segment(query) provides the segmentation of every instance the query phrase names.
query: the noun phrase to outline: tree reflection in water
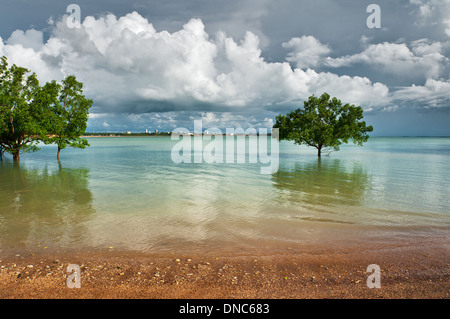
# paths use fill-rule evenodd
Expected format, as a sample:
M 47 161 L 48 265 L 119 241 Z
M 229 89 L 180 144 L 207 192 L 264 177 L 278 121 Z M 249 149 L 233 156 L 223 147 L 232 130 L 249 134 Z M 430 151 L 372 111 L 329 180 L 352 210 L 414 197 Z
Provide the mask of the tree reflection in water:
M 370 189 L 370 177 L 360 162 L 353 162 L 343 161 L 339 159 L 316 159 L 308 162 L 291 162 L 289 166 L 281 165 L 278 172 L 272 175 L 272 181 L 274 186 L 278 193 L 275 199 L 280 206 L 309 213 L 314 212 L 319 213 L 323 212 L 328 213 L 333 213 L 342 211 L 349 207 L 361 206 L 367 193 Z
M 46 167 L 42 169 L 30 169 L 7 162 L 1 164 L 0 171 L 0 242 L 1 248 L 21 248 L 47 246 L 58 243 L 64 245 L 74 245 L 82 238 L 85 231 L 84 222 L 88 221 L 94 210 L 92 206 L 93 197 L 89 187 L 89 169 L 66 169 L 60 166 L 55 169 L 50 169 Z

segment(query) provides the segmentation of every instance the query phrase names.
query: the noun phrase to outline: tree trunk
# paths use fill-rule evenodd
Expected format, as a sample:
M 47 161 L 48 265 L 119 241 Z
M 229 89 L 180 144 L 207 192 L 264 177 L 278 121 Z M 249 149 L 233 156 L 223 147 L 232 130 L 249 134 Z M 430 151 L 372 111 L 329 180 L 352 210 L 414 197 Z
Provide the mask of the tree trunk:
M 13 153 L 13 158 L 14 162 L 19 162 L 20 160 L 20 154 L 18 150 L 16 153 Z
M 61 149 L 58 145 L 57 159 L 59 162 L 60 160 L 60 153 Z
M 320 159 L 321 155 L 321 150 L 323 146 L 324 145 L 320 145 L 317 147 L 318 151 L 318 156 Z

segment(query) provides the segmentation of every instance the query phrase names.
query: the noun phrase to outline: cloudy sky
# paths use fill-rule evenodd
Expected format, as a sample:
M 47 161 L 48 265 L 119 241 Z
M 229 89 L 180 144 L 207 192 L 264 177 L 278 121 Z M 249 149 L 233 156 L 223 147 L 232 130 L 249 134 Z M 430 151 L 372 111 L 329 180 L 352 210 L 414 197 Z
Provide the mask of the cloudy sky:
M 373 135 L 383 136 L 396 135 L 450 135 L 450 0 L 320 0 L 165 0 L 100 0 L 96 1 L 54 0 L 0 0 L 0 55 L 6 55 L 9 61 L 28 68 L 36 73 L 41 81 L 59 80 L 72 73 L 85 84 L 85 94 L 94 100 L 87 131 L 104 132 L 155 130 L 170 131 L 180 126 L 193 130 L 193 120 L 202 119 L 204 127 L 234 128 L 271 127 L 276 115 L 301 107 L 308 96 L 325 92 L 342 100 L 365 108 L 365 120 L 375 128 Z M 376 4 L 381 8 L 380 28 L 369 28 L 366 21 L 373 12 L 367 12 L 368 4 Z M 70 4 L 80 5 L 80 27 L 72 23 L 77 20 L 66 10 Z

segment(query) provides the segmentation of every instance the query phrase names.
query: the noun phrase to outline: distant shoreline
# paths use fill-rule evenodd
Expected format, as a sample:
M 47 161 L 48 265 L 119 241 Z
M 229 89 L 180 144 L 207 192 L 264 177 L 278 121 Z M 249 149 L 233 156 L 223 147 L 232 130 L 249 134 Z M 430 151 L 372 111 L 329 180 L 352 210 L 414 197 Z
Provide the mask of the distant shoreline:
M 172 134 L 172 132 L 162 132 L 160 133 L 129 133 L 131 134 L 123 133 L 86 133 L 81 136 L 82 138 L 93 137 L 170 137 Z M 370 138 L 450 138 L 450 136 L 373 136 Z M 203 136 L 208 134 L 196 134 L 190 133 L 192 134 L 186 134 L 184 135 L 197 136 Z M 234 136 L 238 136 L 241 134 L 234 134 Z M 271 132 L 266 135 L 271 136 Z M 222 134 L 223 136 L 227 136 L 227 134 Z M 218 135 L 216 134 L 209 134 L 211 135 Z M 258 135 L 260 134 L 255 134 Z
M 171 135 L 154 135 L 150 136 L 132 135 L 84 135 L 80 137 L 82 138 L 97 137 L 105 138 L 116 137 L 168 137 Z
M 86 133 L 81 136 L 82 138 L 93 137 L 153 137 L 170 136 L 172 132 L 164 132 L 162 133 L 156 133 L 158 134 L 152 133 L 128 133 L 130 134 L 124 133 L 90 133 L 92 134 Z
M 123 133 L 101 133 L 85 134 L 81 136 L 82 138 L 93 137 L 168 137 L 172 136 L 172 132 L 165 132 L 161 133 L 153 134 L 147 133 L 129 133 L 131 134 Z M 190 136 L 208 136 L 212 135 L 233 136 L 250 136 L 247 134 L 196 134 L 190 133 L 192 134 L 181 134 L 179 135 Z M 260 134 L 256 133 L 258 134 L 250 134 L 254 136 L 259 136 Z M 269 134 L 264 134 L 264 136 L 271 136 L 270 132 Z

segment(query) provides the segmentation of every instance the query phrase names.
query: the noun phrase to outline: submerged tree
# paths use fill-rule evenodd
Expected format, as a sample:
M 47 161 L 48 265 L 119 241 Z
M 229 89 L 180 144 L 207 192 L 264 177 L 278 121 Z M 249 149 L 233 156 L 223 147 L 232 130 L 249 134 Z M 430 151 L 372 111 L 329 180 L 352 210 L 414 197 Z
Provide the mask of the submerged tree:
M 32 152 L 38 150 L 38 143 L 43 142 L 47 144 L 54 143 L 58 145 L 58 161 L 60 150 L 68 146 L 80 148 L 84 148 L 89 145 L 86 139 L 80 138 L 86 129 L 89 111 L 93 102 L 82 94 L 83 84 L 77 81 L 75 76 L 67 76 L 60 85 L 54 81 L 48 82 L 41 87 L 35 73 L 29 74 L 30 70 L 13 65 L 9 68 L 6 57 L 2 57 L 0 67 L 0 156 L 5 152 L 12 154 L 14 161 L 19 161 L 21 152 Z
M 33 100 L 35 95 L 39 88 L 39 83 L 35 73 L 29 74 L 30 70 L 14 65 L 8 68 L 7 58 L 2 56 L 0 67 L 0 141 L 2 152 L 7 152 L 13 155 L 14 161 L 20 161 L 20 152 L 32 152 L 38 149 L 37 145 L 39 138 L 43 133 L 44 128 L 38 124 L 39 120 L 34 109 Z
M 308 100 L 304 102 L 304 108 L 295 110 L 285 115 L 280 115 L 276 117 L 276 121 L 274 127 L 279 129 L 280 139 L 284 139 L 293 141 L 297 144 L 302 145 L 302 144 L 314 147 L 318 150 L 318 157 L 320 157 L 324 148 L 332 147 L 335 150 L 339 150 L 339 146 L 343 143 L 347 143 L 350 139 L 356 144 L 361 145 L 369 139 L 368 133 L 373 131 L 373 126 L 367 126 L 363 118 L 363 110 L 360 106 L 356 106 L 348 104 L 342 105 L 342 102 L 336 98 L 331 98 L 326 92 L 319 97 L 311 96 Z
M 57 159 L 60 160 L 60 151 L 68 146 L 83 149 L 90 145 L 86 139 L 80 136 L 85 133 L 90 108 L 93 102 L 92 100 L 86 98 L 82 93 L 83 84 L 77 81 L 75 77 L 71 75 L 66 77 L 62 82 L 57 103 L 51 104 L 51 111 L 50 130 L 51 134 L 44 143 L 54 143 L 58 145 Z

